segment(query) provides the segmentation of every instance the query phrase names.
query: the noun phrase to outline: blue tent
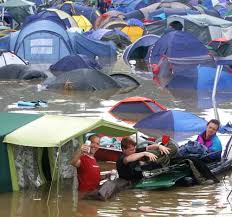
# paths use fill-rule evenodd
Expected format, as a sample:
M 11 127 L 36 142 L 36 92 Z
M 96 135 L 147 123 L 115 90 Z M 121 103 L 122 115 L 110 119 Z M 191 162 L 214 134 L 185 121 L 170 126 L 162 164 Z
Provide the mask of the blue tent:
M 212 102 L 212 89 L 211 91 L 207 90 L 202 90 L 187 88 L 181 88 L 176 87 L 174 88 L 168 87 L 167 89 L 174 99 L 175 101 L 185 105 L 185 106 L 194 110 L 199 109 L 207 109 L 212 108 L 213 103 Z M 232 89 L 229 91 L 217 91 L 216 98 L 217 103 L 219 104 L 224 103 L 228 103 L 232 101 Z
M 112 3 L 114 10 L 120 11 L 126 13 L 146 7 L 154 3 L 159 2 L 161 1 L 159 0 L 113 0 L 113 3 Z
M 31 63 L 40 63 L 51 64 L 55 63 L 62 58 L 68 55 L 83 54 L 89 56 L 90 58 L 94 58 L 98 56 L 100 62 L 109 64 L 113 64 L 115 62 L 117 53 L 116 52 L 116 48 L 113 42 L 103 42 L 89 39 L 83 35 L 76 32 L 70 32 L 65 29 L 60 25 L 55 22 L 48 20 L 37 20 L 30 23 L 23 28 L 19 31 L 10 34 L 6 37 L 0 38 L 0 48 L 12 51 L 20 57 L 27 60 Z
M 126 48 L 123 55 L 124 62 L 127 64 L 129 64 L 129 60 L 134 59 L 143 59 L 146 57 L 148 50 L 148 48 L 156 43 L 156 42 L 159 38 L 160 37 L 155 35 L 149 34 L 151 35 L 146 35 L 142 37 L 133 43 L 133 44 Z
M 183 31 L 170 31 L 163 35 L 155 44 L 155 45 L 150 48 L 146 59 L 147 59 L 149 63 L 157 63 L 160 59 L 160 57 L 164 55 L 170 58 L 175 58 L 194 57 L 198 57 L 206 55 L 208 55 L 208 49 L 195 37 L 190 33 Z
M 156 135 L 158 134 L 168 134 L 175 139 L 179 140 L 179 139 L 193 135 L 202 132 L 205 128 L 207 122 L 205 119 L 201 118 L 200 117 L 189 112 L 180 111 L 176 110 L 169 110 L 167 111 L 162 111 L 155 113 L 152 114 L 146 117 L 135 124 L 134 127 L 139 129 L 143 132 L 151 132 L 156 133 L 152 135 L 158 136 Z
M 118 35 L 125 39 L 130 40 L 128 36 L 128 35 L 121 31 L 116 29 L 97 29 L 95 30 L 89 31 L 85 33 L 84 34 L 88 36 L 88 38 L 94 39 L 96 40 L 100 40 L 105 37 L 107 36 L 114 35 Z
M 57 75 L 57 73 L 59 74 L 62 72 L 70 71 L 72 70 L 84 68 L 100 70 L 101 68 L 101 67 L 94 59 L 90 59 L 88 56 L 84 55 L 68 55 L 70 56 L 66 56 L 58 61 L 58 62 L 50 66 L 50 70 L 55 74 Z
M 167 87 L 170 88 L 194 89 L 201 91 L 205 90 L 210 91 L 213 89 L 215 75 L 216 73 L 216 66 L 210 65 L 206 65 L 200 64 L 202 65 L 173 65 L 173 76 L 172 80 L 168 83 Z M 231 85 L 232 81 L 232 77 L 230 73 L 229 72 L 224 70 L 221 74 L 218 84 L 217 90 L 220 91 L 232 91 L 232 87 Z
M 68 18 L 63 18 L 59 16 L 59 13 L 56 13 L 60 10 L 55 11 L 57 10 L 48 11 L 50 10 L 44 10 L 34 15 L 28 16 L 25 20 L 22 27 L 23 28 L 30 23 L 35 21 L 37 20 L 41 20 L 45 19 L 46 20 L 50 20 L 59 24 L 65 28 L 66 29 L 71 28 L 73 24 L 76 24 L 74 20 L 73 21 L 71 24 L 70 21 Z M 70 19 L 72 19 L 71 17 Z M 77 25 L 76 26 L 77 28 Z
M 152 20 L 161 19 L 165 19 L 170 16 L 173 15 L 181 15 L 196 14 L 200 14 L 200 12 L 196 10 L 189 9 L 183 8 L 161 8 L 156 10 L 155 10 L 151 12 L 147 15 L 146 19 Z
M 89 39 L 105 41 L 110 41 L 114 42 L 117 47 L 123 50 L 124 49 L 130 44 L 131 44 L 131 42 L 128 36 L 128 35 L 121 31 L 116 29 L 95 29 L 97 30 L 92 30 L 85 33 L 84 33 Z
M 57 7 L 61 10 L 64 11 L 69 14 L 73 16 L 74 15 L 82 15 L 86 17 L 92 24 L 93 26 L 98 16 L 100 16 L 100 12 L 95 7 L 91 7 L 72 2 L 63 2 L 65 3 Z

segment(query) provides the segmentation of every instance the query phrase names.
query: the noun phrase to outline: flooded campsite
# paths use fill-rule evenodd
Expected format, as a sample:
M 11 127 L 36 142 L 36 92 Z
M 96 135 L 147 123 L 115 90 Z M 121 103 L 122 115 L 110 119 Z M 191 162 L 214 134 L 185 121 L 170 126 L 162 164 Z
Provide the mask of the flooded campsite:
M 231 1 L 221 0 L 217 1 L 141 0 L 132 1 L 126 0 L 71 1 L 59 0 L 0 0 L 1 15 L 0 36 L 0 205 L 0 217 L 122 217 L 163 216 L 209 216 L 228 217 L 232 215 L 232 37 Z

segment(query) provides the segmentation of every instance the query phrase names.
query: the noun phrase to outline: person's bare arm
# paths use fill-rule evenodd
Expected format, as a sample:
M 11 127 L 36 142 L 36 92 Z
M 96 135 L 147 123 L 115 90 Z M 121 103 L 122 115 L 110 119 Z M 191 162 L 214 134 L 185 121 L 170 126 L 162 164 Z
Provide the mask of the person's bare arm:
M 88 153 L 90 148 L 90 146 L 85 144 L 83 144 L 80 149 L 80 151 L 78 148 L 78 150 L 74 152 L 73 156 L 70 162 L 71 165 L 76 167 L 80 167 L 81 162 L 80 160 L 80 156 L 84 153 Z
M 138 152 L 140 153 L 135 153 L 128 156 L 124 158 L 124 164 L 129 164 L 127 163 L 131 162 L 141 159 L 141 158 L 146 156 L 147 157 L 148 157 L 150 161 L 154 161 L 157 160 L 157 156 L 152 153 L 148 152 Z
M 75 151 L 72 158 L 70 162 L 71 165 L 75 167 L 80 167 L 81 160 L 80 162 L 80 160 L 81 152 L 82 151 L 79 150 Z
M 146 151 L 153 150 L 154 150 L 158 149 L 161 153 L 162 154 L 166 154 L 166 155 L 170 153 L 170 148 L 164 146 L 160 144 L 151 144 L 153 145 L 149 145 L 146 147 Z

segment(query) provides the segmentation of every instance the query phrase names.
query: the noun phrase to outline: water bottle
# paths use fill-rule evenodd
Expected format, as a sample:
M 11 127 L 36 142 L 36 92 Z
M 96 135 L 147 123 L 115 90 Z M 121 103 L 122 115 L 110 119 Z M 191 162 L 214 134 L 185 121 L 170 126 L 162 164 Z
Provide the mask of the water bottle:
M 90 140 L 86 140 L 85 145 L 89 146 L 87 153 L 90 153 L 90 148 L 91 150 L 90 144 L 91 146 L 91 141 Z

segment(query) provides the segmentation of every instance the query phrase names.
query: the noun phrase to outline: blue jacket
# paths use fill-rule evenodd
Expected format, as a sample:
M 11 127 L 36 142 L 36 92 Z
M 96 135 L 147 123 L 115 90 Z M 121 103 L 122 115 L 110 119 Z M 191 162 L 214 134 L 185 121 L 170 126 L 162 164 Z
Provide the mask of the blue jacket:
M 214 159 L 220 159 L 221 157 L 222 147 L 221 142 L 216 134 L 215 134 L 207 140 L 204 140 L 203 134 L 204 136 L 205 132 L 205 131 L 199 135 L 197 139 L 198 142 L 206 147 L 209 154 L 211 153 L 215 153 L 209 156 L 209 158 Z

